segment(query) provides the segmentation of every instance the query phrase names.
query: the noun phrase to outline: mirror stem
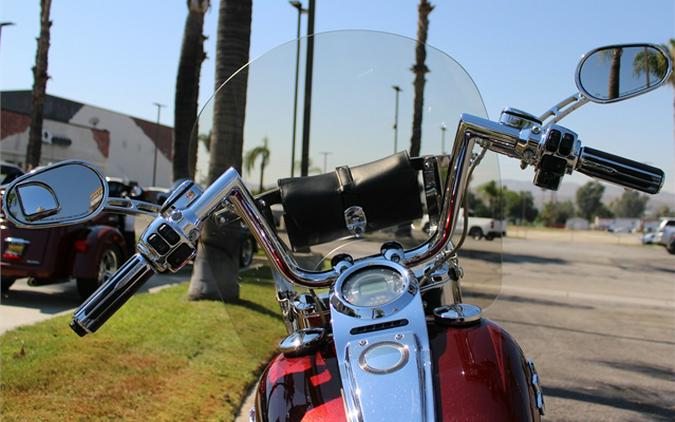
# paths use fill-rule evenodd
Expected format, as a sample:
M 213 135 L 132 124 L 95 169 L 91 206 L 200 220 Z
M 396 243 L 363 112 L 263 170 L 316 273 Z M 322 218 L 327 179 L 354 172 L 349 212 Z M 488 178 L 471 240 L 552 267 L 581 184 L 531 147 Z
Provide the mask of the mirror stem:
M 552 125 L 557 123 L 565 117 L 582 106 L 589 102 L 589 99 L 579 92 L 565 98 L 554 105 L 537 118 L 542 122 L 544 122 L 543 129 L 545 129 Z M 551 121 L 545 121 L 551 117 Z
M 159 213 L 162 205 L 126 198 L 108 198 L 103 211 L 135 216 L 136 215 L 145 215 L 155 218 Z

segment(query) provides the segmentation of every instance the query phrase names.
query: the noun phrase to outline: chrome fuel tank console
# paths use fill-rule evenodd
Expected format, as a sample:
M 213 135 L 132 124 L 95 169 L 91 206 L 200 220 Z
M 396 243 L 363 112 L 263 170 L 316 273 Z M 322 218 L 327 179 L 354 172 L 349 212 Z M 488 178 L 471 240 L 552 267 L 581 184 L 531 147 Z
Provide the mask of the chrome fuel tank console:
M 417 280 L 412 272 L 401 264 L 379 257 L 362 260 L 342 271 L 331 292 L 330 307 L 334 338 L 348 421 L 388 420 L 425 421 L 435 420 L 430 346 L 423 306 Z

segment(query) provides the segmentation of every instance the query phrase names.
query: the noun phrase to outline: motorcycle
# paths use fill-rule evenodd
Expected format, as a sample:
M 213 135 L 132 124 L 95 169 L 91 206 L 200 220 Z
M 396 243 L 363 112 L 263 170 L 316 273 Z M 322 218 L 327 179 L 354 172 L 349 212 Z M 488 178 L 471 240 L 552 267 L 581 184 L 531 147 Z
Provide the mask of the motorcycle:
M 412 81 L 411 64 L 420 45 L 415 40 L 378 32 L 342 31 L 315 35 L 314 81 L 311 90 L 312 114 L 302 150 L 323 151 L 324 172 L 306 177 L 286 177 L 312 168 L 307 159 L 296 167 L 296 122 L 292 121 L 294 55 L 308 40 L 282 45 L 251 62 L 224 82 L 201 113 L 192 137 L 199 143 L 197 179 L 209 185 L 204 189 L 191 180 L 181 183 L 161 206 L 126 198 L 109 198 L 106 181 L 96 167 L 81 161 L 64 161 L 21 177 L 8 186 L 2 205 L 8 218 L 19 227 L 38 228 L 78 224 L 104 211 L 155 217 L 136 245 L 136 254 L 75 311 L 70 327 L 81 337 L 95 332 L 156 272 L 177 271 L 194 258 L 202 229 L 208 220 L 245 223 L 268 258 L 287 335 L 279 344 L 279 352 L 262 371 L 250 420 L 406 420 L 539 420 L 545 409 L 539 374 L 513 337 L 482 314 L 499 293 L 499 237 L 482 253 L 466 253 L 469 208 L 477 185 L 500 182 L 496 156 L 509 157 L 534 170 L 533 185 L 557 191 L 564 176 L 575 172 L 650 194 L 658 193 L 666 179 L 662 170 L 582 144 L 578 134 L 558 122 L 587 102 L 612 103 L 642 94 L 663 85 L 672 70 L 669 55 L 653 44 L 612 45 L 592 50 L 583 56 L 576 70 L 577 91 L 538 116 L 507 106 L 497 121 L 489 120 L 478 90 L 467 72 L 447 54 L 426 45 L 425 69 L 413 68 L 427 83 L 416 87 L 415 97 L 424 92 L 423 107 L 411 109 L 412 100 L 399 103 L 400 85 Z M 254 197 L 245 178 L 233 167 L 211 182 L 206 175 L 208 151 L 202 140 L 215 136 L 213 118 L 223 98 L 245 98 L 246 120 L 241 122 L 246 147 L 253 147 L 263 139 L 272 161 L 248 175 L 263 184 L 264 172 L 278 176 L 278 187 Z M 398 142 L 399 134 L 421 140 L 414 158 Z M 399 113 L 415 117 L 412 127 L 398 125 Z M 457 127 L 446 154 L 445 129 Z M 395 101 L 393 134 L 390 123 L 392 107 L 382 105 L 393 97 Z M 341 165 L 331 172 L 326 171 L 328 157 Z M 474 278 L 471 265 L 479 266 Z

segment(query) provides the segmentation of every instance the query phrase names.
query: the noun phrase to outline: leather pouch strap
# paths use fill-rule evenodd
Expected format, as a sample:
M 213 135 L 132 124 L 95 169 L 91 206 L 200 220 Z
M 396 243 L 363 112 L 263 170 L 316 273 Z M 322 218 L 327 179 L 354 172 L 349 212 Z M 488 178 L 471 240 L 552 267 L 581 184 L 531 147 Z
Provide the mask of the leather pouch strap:
M 340 166 L 335 169 L 339 188 L 343 205 L 343 211 L 344 211 L 353 206 L 359 206 L 359 196 L 356 190 L 356 187 L 352 176 L 351 169 L 347 166 Z

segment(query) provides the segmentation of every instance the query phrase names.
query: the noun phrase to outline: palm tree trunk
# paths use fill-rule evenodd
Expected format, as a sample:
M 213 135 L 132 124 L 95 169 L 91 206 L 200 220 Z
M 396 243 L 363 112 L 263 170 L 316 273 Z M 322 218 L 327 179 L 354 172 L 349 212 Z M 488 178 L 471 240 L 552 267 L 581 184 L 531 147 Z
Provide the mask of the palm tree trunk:
M 229 233 L 209 219 L 203 231 L 189 289 L 189 298 L 193 300 L 208 299 L 231 301 L 238 299 L 239 239 L 235 229 Z M 231 166 L 241 172 L 244 122 L 245 116 L 247 81 L 247 72 L 245 68 L 219 92 L 214 103 L 212 136 L 210 140 L 210 154 L 208 177 L 210 184 Z M 249 54 L 251 19 L 251 0 L 220 0 L 216 55 L 216 89 L 230 76 L 249 61 Z
M 259 192 L 261 193 L 263 192 L 264 176 L 265 162 L 264 157 L 261 161 L 260 171 L 260 175 Z
M 622 52 L 622 48 L 616 48 L 613 53 L 610 67 L 610 71 L 608 85 L 608 99 L 615 99 L 619 97 L 620 89 L 620 68 Z
M 26 169 L 31 169 L 40 165 L 42 140 L 44 100 L 46 89 L 46 85 L 48 78 L 47 70 L 48 64 L 48 53 L 50 42 L 50 28 L 52 24 L 50 17 L 51 0 L 41 0 L 40 27 L 40 34 L 38 40 L 38 45 L 36 55 L 36 62 L 33 68 L 34 82 L 32 93 L 31 114 L 31 120 L 29 134 L 29 138 L 26 153 L 26 161 L 25 165 Z
M 415 157 L 419 156 L 421 147 L 422 117 L 424 100 L 425 74 L 430 71 L 425 64 L 426 56 L 426 50 L 425 46 L 427 38 L 428 28 L 428 16 L 434 7 L 426 0 L 420 0 L 418 8 L 418 24 L 416 54 L 416 63 L 411 69 L 415 75 L 414 86 L 414 103 L 412 132 L 410 148 L 410 156 Z
M 197 108 L 199 92 L 199 82 L 201 65 L 206 56 L 203 46 L 204 37 L 202 33 L 203 29 L 204 15 L 209 6 L 209 0 L 187 0 L 188 14 L 186 19 L 176 82 L 174 117 L 173 176 L 174 180 L 194 178 L 197 145 L 196 136 L 192 146 L 190 142 L 191 130 L 197 119 Z

